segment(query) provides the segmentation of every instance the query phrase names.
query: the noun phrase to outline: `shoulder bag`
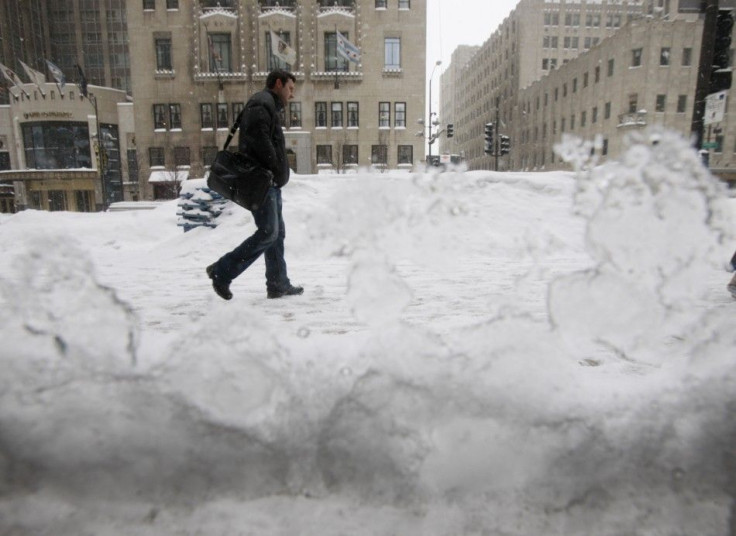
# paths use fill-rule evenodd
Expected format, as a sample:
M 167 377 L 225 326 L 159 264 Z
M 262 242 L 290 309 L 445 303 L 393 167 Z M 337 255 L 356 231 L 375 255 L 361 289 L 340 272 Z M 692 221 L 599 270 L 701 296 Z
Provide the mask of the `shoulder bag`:
M 227 199 L 231 200 L 249 210 L 254 211 L 260 208 L 273 181 L 273 175 L 271 171 L 262 167 L 240 152 L 228 151 L 227 149 L 235 133 L 239 127 L 244 110 L 238 115 L 230 131 L 222 150 L 218 152 L 210 168 L 207 183 L 208 187 Z

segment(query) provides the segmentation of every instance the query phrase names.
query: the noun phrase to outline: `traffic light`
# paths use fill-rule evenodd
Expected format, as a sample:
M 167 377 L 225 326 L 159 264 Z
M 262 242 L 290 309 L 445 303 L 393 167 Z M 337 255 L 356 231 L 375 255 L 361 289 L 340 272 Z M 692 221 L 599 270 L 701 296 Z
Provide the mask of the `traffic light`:
M 494 123 L 486 123 L 484 129 L 484 135 L 485 143 L 484 150 L 485 154 L 492 155 L 494 152 Z
M 732 84 L 732 74 L 730 66 L 730 54 L 731 36 L 734 23 L 734 18 L 731 9 L 720 9 L 717 16 L 712 67 L 710 78 L 709 90 L 709 94 L 730 89 Z
M 447 124 L 446 131 L 446 137 L 448 138 L 452 138 L 454 135 L 454 125 L 452 124 Z
M 500 148 L 500 155 L 505 155 L 509 153 L 510 151 L 511 144 L 510 143 L 510 137 L 506 135 L 501 135 L 499 136 Z

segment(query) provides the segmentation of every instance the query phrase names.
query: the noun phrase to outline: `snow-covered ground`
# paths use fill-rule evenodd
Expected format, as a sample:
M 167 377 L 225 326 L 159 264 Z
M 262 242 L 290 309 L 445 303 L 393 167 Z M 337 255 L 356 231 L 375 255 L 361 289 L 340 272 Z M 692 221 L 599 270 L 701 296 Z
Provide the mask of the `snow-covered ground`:
M 701 167 L 684 142 L 664 132 L 655 146 L 641 139 L 619 161 L 592 168 L 588 148 L 571 142 L 561 149 L 581 173 L 525 173 L 466 172 L 294 177 L 284 191 L 287 259 L 291 281 L 306 286 L 304 296 L 267 301 L 262 259 L 233 283 L 234 300 L 225 303 L 215 295 L 203 268 L 254 231 L 250 213 L 230 205 L 216 229 L 199 228 L 184 234 L 177 224 L 175 201 L 153 210 L 94 214 L 23 212 L 0 220 L 0 535 L 320 535 L 413 535 L 717 536 L 736 533 L 736 301 L 727 294 L 725 265 L 736 247 L 736 203 Z

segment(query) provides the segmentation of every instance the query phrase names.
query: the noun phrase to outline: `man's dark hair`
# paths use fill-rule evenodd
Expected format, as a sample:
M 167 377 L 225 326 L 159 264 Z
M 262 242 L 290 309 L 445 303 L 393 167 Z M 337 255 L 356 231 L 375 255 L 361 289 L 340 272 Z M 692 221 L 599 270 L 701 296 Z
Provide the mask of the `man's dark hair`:
M 268 89 L 272 89 L 275 87 L 277 80 L 281 80 L 282 84 L 286 86 L 286 84 L 290 78 L 296 84 L 296 79 L 294 75 L 287 71 L 280 69 L 276 69 L 278 70 L 271 71 L 268 76 L 266 82 L 266 86 Z

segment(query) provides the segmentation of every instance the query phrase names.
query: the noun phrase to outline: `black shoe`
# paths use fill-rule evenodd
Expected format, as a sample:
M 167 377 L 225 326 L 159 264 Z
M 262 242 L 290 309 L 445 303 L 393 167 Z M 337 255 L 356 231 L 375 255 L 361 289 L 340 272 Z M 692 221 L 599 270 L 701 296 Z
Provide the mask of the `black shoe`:
M 218 296 L 226 300 L 232 299 L 233 295 L 229 289 L 229 283 L 225 284 L 219 281 L 218 280 L 214 273 L 215 263 L 206 268 L 206 272 L 212 281 L 213 288 Z
M 267 290 L 267 298 L 271 299 L 280 298 L 286 296 L 301 295 L 304 291 L 303 287 L 290 285 L 284 289 L 274 290 Z

